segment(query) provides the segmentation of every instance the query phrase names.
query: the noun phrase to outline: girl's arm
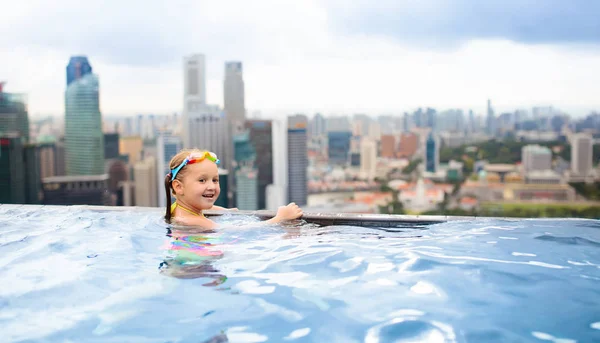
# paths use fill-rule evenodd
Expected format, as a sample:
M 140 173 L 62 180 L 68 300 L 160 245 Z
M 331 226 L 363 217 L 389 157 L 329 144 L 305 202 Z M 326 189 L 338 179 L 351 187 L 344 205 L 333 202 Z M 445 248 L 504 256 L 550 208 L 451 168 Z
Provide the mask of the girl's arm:
M 294 203 L 287 204 L 289 205 L 279 207 L 276 216 L 266 221 L 257 223 L 253 223 L 252 226 L 262 223 L 271 224 L 276 224 L 282 222 L 282 221 L 293 220 L 301 217 L 303 213 L 300 207 L 299 207 Z M 193 226 L 200 227 L 204 229 L 216 229 L 219 225 L 211 220 L 203 216 L 198 216 L 190 217 L 186 216 L 182 217 L 175 218 L 177 223 L 186 226 Z
M 302 209 L 293 202 L 285 206 L 279 206 L 276 216 L 266 221 L 266 223 L 273 224 L 279 223 L 283 221 L 291 220 L 299 218 L 303 215 Z

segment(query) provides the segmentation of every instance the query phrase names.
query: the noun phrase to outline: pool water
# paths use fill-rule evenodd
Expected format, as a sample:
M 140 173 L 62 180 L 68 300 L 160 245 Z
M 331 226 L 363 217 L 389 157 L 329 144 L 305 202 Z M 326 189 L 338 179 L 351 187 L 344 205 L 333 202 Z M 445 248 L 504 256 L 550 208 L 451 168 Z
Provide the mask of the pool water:
M 0 342 L 399 342 L 600 342 L 600 222 L 591 220 L 483 220 L 448 222 L 417 229 L 382 229 L 351 227 L 319 227 L 315 225 L 259 226 L 254 218 L 229 216 L 218 219 L 231 228 L 213 233 L 193 233 L 179 229 L 168 230 L 160 217 L 163 211 L 95 211 L 74 207 L 24 207 L 1 205 L 0 212 Z

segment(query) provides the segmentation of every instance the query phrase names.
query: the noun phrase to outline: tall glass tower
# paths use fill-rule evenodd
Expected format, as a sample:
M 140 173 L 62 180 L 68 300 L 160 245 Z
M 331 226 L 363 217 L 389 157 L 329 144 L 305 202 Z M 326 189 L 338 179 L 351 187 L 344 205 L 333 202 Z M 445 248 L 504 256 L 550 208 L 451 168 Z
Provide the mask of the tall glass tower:
M 90 71 L 85 74 L 75 72 L 73 81 L 69 82 L 69 67 L 67 69 L 67 88 L 65 94 L 65 162 L 67 175 L 95 175 L 104 174 L 104 139 L 102 129 L 102 121 L 99 106 L 99 86 L 98 77 L 91 73 L 91 67 L 88 63 L 86 68 L 80 69 Z M 74 62 L 79 57 L 75 57 L 70 60 L 69 66 Z M 87 57 L 83 60 L 87 63 Z
M 8 93 L 3 92 L 0 87 L 0 135 L 11 132 L 15 132 L 19 134 L 24 144 L 29 143 L 29 124 L 26 97 L 24 94 Z
M 79 79 L 88 74 L 92 74 L 92 68 L 86 56 L 74 56 L 70 58 L 69 63 L 66 68 L 67 86 L 78 79 Z

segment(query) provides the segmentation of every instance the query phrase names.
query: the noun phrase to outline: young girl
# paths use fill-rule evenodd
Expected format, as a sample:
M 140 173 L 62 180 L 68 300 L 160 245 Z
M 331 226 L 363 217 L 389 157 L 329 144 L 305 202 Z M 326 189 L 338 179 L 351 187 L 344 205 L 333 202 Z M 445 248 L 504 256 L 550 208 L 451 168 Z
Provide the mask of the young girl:
M 177 224 L 199 227 L 205 229 L 216 229 L 219 225 L 203 215 L 202 210 L 225 208 L 213 205 L 220 193 L 219 178 L 217 165 L 219 161 L 215 153 L 194 149 L 191 150 L 182 150 L 170 160 L 170 173 L 166 175 L 165 180 L 166 202 L 167 204 L 165 218 L 169 224 L 173 218 Z M 278 223 L 283 221 L 296 219 L 302 216 L 302 211 L 295 203 L 291 203 L 286 206 L 279 207 L 276 216 L 265 222 L 270 223 Z M 171 206 L 171 194 L 175 196 L 176 200 Z

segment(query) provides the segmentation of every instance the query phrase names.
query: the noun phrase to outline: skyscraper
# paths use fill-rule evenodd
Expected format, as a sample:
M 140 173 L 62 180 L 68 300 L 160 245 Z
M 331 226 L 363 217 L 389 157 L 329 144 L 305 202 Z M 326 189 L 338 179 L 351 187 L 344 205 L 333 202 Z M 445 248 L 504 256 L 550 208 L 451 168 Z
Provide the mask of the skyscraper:
M 73 82 L 79 79 L 88 74 L 92 74 L 92 68 L 86 56 L 71 56 L 69 63 L 66 68 L 67 87 Z
M 135 193 L 135 202 L 136 206 L 154 207 L 158 207 L 158 194 L 156 172 L 157 169 L 156 164 L 156 160 L 153 156 L 135 164 L 134 169 Z M 160 195 L 165 198 L 164 189 L 164 180 L 161 189 L 163 191 Z
M 236 183 L 237 187 L 236 196 L 236 207 L 241 210 L 258 210 L 258 174 L 257 169 L 249 165 L 245 165 L 236 170 Z
M 236 207 L 242 210 L 258 210 L 258 172 L 255 167 L 256 155 L 256 151 L 250 140 L 250 134 L 249 129 L 239 133 L 234 136 L 234 143 L 235 159 L 237 167 L 235 171 L 236 185 Z
M 220 167 L 226 169 L 231 168 L 231 163 L 229 159 L 232 155 L 228 155 L 228 124 L 224 113 L 216 106 L 204 105 L 192 111 L 186 111 L 185 115 L 186 121 L 185 120 L 186 127 L 184 130 L 184 148 L 195 148 L 208 150 L 216 153 L 221 161 Z
M 5 134 L 0 137 L 0 190 L 0 203 L 25 204 L 25 175 L 23 172 L 27 170 L 24 165 L 23 154 L 23 144 L 20 136 L 16 132 L 11 134 Z
M 267 186 L 273 183 L 273 167 L 274 163 L 273 158 L 273 146 L 272 125 L 271 121 L 265 120 L 251 120 L 246 122 L 246 127 L 249 131 L 249 135 L 250 141 L 256 152 L 256 158 L 255 165 L 258 171 L 258 209 L 267 209 L 266 199 L 267 195 L 266 192 Z
M 290 202 L 295 202 L 298 206 L 307 205 L 307 170 L 308 166 L 307 145 L 307 132 L 308 120 L 306 116 L 302 115 L 288 116 L 288 194 Z
M 226 170 L 220 168 L 218 169 L 219 177 L 220 194 L 213 205 L 220 206 L 226 208 L 231 207 L 228 197 L 229 191 L 229 172 Z
M 196 148 L 209 150 L 216 153 L 221 161 L 220 167 L 227 169 L 231 168 L 232 148 L 230 131 L 225 113 L 217 106 L 206 104 L 205 69 L 205 57 L 201 54 L 197 54 L 192 56 L 184 58 L 184 107 L 183 116 L 184 120 L 183 144 L 184 148 Z
M 271 210 L 275 210 L 280 206 L 286 205 L 288 201 L 288 130 L 286 120 L 274 120 L 272 123 L 272 143 L 273 179 L 273 183 L 267 186 L 266 191 L 266 209 Z
M 361 176 L 369 180 L 373 180 L 375 178 L 377 161 L 377 145 L 375 141 L 364 137 L 361 141 L 360 150 L 360 166 Z
M 176 155 L 182 148 L 183 144 L 180 138 L 169 134 L 163 133 L 158 136 L 157 143 L 157 165 L 158 197 L 158 206 L 161 207 L 166 206 L 166 197 L 162 194 L 164 187 L 164 176 L 170 172 L 170 168 L 169 163 L 172 157 Z
M 25 200 L 27 204 L 40 204 L 41 200 L 41 196 L 42 186 L 40 174 L 40 162 L 38 149 L 35 145 L 29 144 L 23 148 L 23 160 L 25 169 L 19 172 L 25 175 Z
M 426 171 L 434 173 L 438 171 L 439 165 L 439 148 L 440 150 L 439 142 L 437 138 L 433 133 L 430 133 L 426 141 L 425 162 Z
M 346 165 L 348 162 L 348 158 L 350 150 L 350 142 L 352 135 L 352 133 L 348 131 L 329 131 L 328 134 L 328 155 L 330 164 L 342 165 Z
M 102 120 L 99 105 L 99 85 L 97 76 L 91 73 L 84 73 L 83 69 L 78 73 L 77 62 L 74 74 L 70 75 L 70 68 L 73 58 L 67 68 L 67 79 L 68 83 L 65 95 L 65 159 L 67 175 L 99 175 L 104 173 L 104 142 L 102 128 Z
M 104 153 L 105 159 L 114 159 L 119 157 L 119 134 L 117 133 L 105 133 L 104 136 Z
M 224 92 L 224 110 L 228 119 L 232 121 L 243 122 L 246 116 L 244 86 L 242 64 L 241 62 L 226 62 L 225 67 Z
M 382 135 L 381 138 L 381 157 L 388 158 L 395 158 L 396 156 L 396 151 L 397 147 L 396 140 L 397 142 L 396 135 Z
M 495 133 L 495 118 L 493 109 L 491 104 L 491 100 L 488 99 L 487 103 L 487 107 L 486 128 L 486 132 L 490 135 L 494 135 Z
M 578 176 L 587 176 L 591 171 L 593 167 L 593 138 L 589 135 L 581 133 L 582 134 L 577 134 L 572 138 L 571 147 L 571 157 L 572 161 L 571 164 L 573 173 Z
M 27 106 L 26 97 L 24 94 L 8 93 L 4 92 L 2 87 L 0 87 L 0 134 L 17 132 L 24 144 L 29 142 L 29 124 Z
M 325 135 L 326 131 L 326 121 L 324 117 L 320 113 L 316 113 L 312 120 L 311 121 L 310 126 L 310 130 L 309 134 L 313 137 L 317 137 Z
M 195 55 L 184 57 L 184 111 L 191 111 L 195 110 L 206 103 L 205 65 L 205 56 L 201 54 L 195 54 Z
M 43 178 L 57 176 L 57 147 L 55 143 L 50 142 L 46 143 L 38 144 L 38 150 L 40 162 L 39 161 L 40 169 L 40 177 Z

